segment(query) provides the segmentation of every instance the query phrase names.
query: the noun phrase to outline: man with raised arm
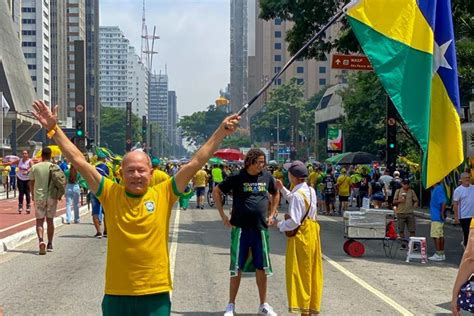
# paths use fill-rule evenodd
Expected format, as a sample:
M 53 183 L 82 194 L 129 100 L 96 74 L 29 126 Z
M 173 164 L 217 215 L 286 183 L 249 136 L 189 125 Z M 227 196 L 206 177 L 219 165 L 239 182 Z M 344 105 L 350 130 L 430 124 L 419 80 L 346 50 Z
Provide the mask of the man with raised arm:
M 103 315 L 170 315 L 171 305 L 169 293 L 172 289 L 169 261 L 168 244 L 169 221 L 172 207 L 196 172 L 203 166 L 217 149 L 221 141 L 236 130 L 240 119 L 239 115 L 231 115 L 225 119 L 205 144 L 200 148 L 191 161 L 170 179 L 155 186 L 149 187 L 152 170 L 150 158 L 143 152 L 139 151 L 130 152 L 125 155 L 122 162 L 123 185 L 119 185 L 99 174 L 96 169 L 87 162 L 82 154 L 57 125 L 57 106 L 52 113 L 44 101 L 35 101 L 33 115 L 48 132 L 48 137 L 53 138 L 64 154 L 88 183 L 91 191 L 97 196 L 105 210 L 108 229 L 108 235 L 105 292 L 102 304 Z

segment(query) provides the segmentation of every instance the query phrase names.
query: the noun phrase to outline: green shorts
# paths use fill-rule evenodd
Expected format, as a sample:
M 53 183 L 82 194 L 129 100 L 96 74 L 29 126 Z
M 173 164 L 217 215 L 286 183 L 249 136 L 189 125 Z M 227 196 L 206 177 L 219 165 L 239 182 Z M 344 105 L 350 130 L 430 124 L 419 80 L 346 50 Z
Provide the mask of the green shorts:
M 138 296 L 131 296 L 111 295 L 105 294 L 102 303 L 102 312 L 104 316 L 112 315 L 117 316 L 153 315 L 154 316 L 169 316 L 171 313 L 171 304 L 169 292 Z

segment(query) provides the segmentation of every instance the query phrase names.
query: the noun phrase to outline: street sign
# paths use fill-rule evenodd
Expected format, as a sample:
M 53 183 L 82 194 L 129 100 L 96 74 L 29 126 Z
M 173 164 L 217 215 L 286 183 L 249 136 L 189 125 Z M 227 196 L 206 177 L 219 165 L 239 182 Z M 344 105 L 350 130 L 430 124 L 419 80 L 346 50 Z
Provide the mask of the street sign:
M 360 55 L 350 55 L 334 54 L 332 58 L 332 69 L 359 70 L 372 71 L 373 69 L 367 57 Z

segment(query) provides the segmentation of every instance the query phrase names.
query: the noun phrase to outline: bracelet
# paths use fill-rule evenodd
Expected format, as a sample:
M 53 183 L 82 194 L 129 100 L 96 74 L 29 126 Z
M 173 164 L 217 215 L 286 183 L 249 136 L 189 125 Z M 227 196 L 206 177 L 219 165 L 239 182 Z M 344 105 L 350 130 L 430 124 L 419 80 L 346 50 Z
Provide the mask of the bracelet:
M 56 130 L 58 127 L 56 123 L 47 133 L 47 134 L 48 139 L 52 139 L 52 137 L 56 134 Z

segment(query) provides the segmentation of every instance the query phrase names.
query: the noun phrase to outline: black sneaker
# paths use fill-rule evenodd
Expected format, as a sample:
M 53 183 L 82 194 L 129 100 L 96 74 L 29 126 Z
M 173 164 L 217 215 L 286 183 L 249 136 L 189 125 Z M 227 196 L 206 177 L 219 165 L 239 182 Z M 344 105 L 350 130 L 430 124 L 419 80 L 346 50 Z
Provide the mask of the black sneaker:
M 99 239 L 103 238 L 102 237 L 102 233 L 98 232 L 93 236 Z
M 30 214 L 30 206 L 27 206 L 26 210 L 26 214 Z
M 52 243 L 48 243 L 46 248 L 47 252 L 53 252 L 53 248 Z
M 104 231 L 102 235 L 105 239 L 107 236 L 107 231 Z

